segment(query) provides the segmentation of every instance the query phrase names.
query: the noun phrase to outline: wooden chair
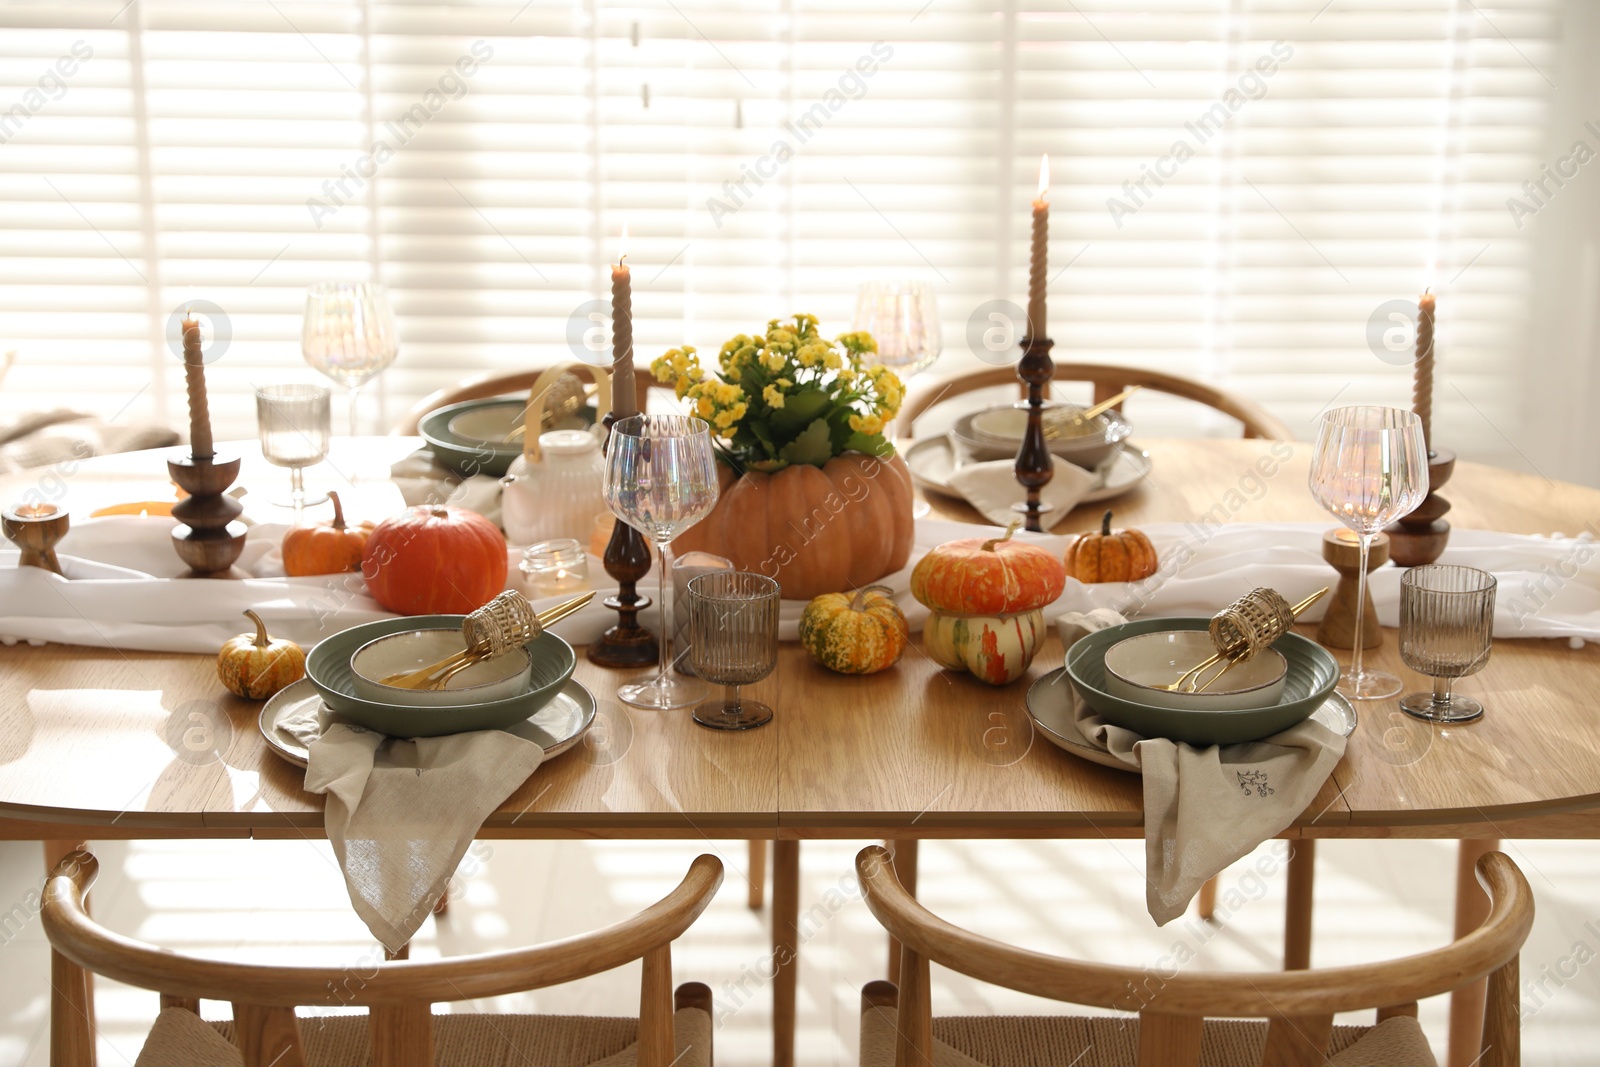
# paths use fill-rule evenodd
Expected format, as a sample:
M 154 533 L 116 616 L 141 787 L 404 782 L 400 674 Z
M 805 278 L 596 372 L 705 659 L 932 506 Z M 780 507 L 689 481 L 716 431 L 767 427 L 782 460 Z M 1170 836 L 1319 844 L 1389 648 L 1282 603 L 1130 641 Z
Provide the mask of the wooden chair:
M 1347 967 L 1268 973 L 1183 973 L 1178 965 L 1147 969 L 1073 961 L 1006 945 L 955 927 L 927 911 L 898 883 L 888 851 L 873 845 L 857 855 L 857 869 L 868 907 L 883 926 L 903 944 L 902 984 L 871 983 L 863 990 L 862 1067 L 980 1066 L 985 1067 L 1193 1067 L 1201 1063 L 1274 1067 L 1408 1067 L 1435 1063 L 1416 1020 L 1417 1002 L 1489 977 L 1488 1010 L 1481 1037 L 1480 1067 L 1512 1067 L 1520 1063 L 1518 955 L 1533 922 L 1534 906 L 1529 885 L 1513 862 L 1501 853 L 1487 854 L 1476 870 L 1493 903 L 1483 925 L 1443 948 L 1385 962 Z M 930 961 L 993 984 L 1052 999 L 1135 1014 L 1138 1016 L 934 1019 L 930 999 Z M 1334 1027 L 1333 1013 L 1377 1008 L 1376 1026 Z
M 543 372 L 544 368 L 513 373 L 479 376 L 436 391 L 415 404 L 392 426 L 391 435 L 411 436 L 416 434 L 421 420 L 430 413 L 448 405 L 468 401 L 528 392 Z M 653 388 L 666 388 L 656 383 L 647 368 L 640 368 L 635 376 L 635 390 L 638 410 L 645 411 L 648 392 Z M 595 382 L 597 374 L 609 374 L 608 370 L 585 364 L 574 364 L 575 372 Z
M 1056 363 L 1053 381 L 1084 381 L 1094 383 L 1093 402 L 1106 400 L 1132 385 L 1185 398 L 1215 409 L 1242 423 L 1244 437 L 1274 440 L 1292 440 L 1293 436 L 1287 426 L 1255 402 L 1193 380 L 1134 367 L 1086 363 Z M 959 374 L 926 381 L 916 380 L 897 418 L 905 437 L 912 437 L 914 421 L 936 403 L 974 390 L 1009 385 L 1017 387 L 1020 395 L 1026 396 L 1011 366 Z
M 89 978 L 96 974 L 161 993 L 162 1011 L 138 1061 L 139 1067 L 354 1067 L 433 1067 L 438 1063 L 537 1063 L 544 1067 L 708 1067 L 711 1063 L 711 993 L 706 986 L 692 982 L 671 990 L 671 945 L 709 905 L 722 881 L 722 865 L 712 856 L 697 857 L 679 886 L 652 907 L 603 929 L 535 947 L 437 961 L 378 963 L 356 967 L 251 965 L 190 958 L 132 940 L 95 924 L 83 903 L 99 867 L 93 854 L 79 850 L 60 860 L 47 880 L 42 908 L 43 926 L 53 948 L 51 1062 L 56 1067 L 93 1067 L 94 1057 Z M 565 983 L 643 959 L 638 1018 L 567 1017 L 470 1013 L 432 1016 L 431 1003 L 491 997 Z M 200 998 L 232 1001 L 233 1021 L 205 1024 L 197 1013 Z M 295 1017 L 295 1006 L 366 1007 L 369 1014 Z

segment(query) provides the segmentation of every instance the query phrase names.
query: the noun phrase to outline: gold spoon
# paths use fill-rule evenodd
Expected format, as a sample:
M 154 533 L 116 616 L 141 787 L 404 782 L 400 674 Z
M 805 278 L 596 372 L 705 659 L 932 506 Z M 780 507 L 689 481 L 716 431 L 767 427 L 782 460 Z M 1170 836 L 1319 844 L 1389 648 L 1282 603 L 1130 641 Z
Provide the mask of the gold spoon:
M 431 665 L 409 672 L 398 672 L 378 680 L 380 684 L 406 689 L 419 690 L 443 687 L 443 683 L 460 671 L 484 658 L 483 654 L 470 649 L 465 649 Z M 535 616 L 540 632 L 586 605 L 596 595 L 591 591 L 540 612 Z M 434 677 L 441 671 L 447 672 L 443 680 Z
M 1212 684 L 1243 658 L 1226 657 L 1223 652 L 1217 652 L 1201 663 L 1185 672 L 1173 683 L 1165 685 L 1152 685 L 1148 687 L 1171 692 L 1198 692 Z M 1330 591 L 1328 587 L 1323 587 L 1297 604 L 1291 607 L 1291 615 L 1296 618 Z M 1201 686 L 1199 681 L 1205 670 L 1227 658 L 1228 662 L 1222 671 Z M 1186 689 L 1182 688 L 1186 683 L 1190 687 Z
M 1143 387 L 1139 385 L 1133 385 L 1119 393 L 1085 410 L 1050 420 L 1054 426 L 1047 428 L 1046 437 L 1058 436 L 1062 424 L 1075 425 L 1090 421 L 1106 411 L 1114 407 Z

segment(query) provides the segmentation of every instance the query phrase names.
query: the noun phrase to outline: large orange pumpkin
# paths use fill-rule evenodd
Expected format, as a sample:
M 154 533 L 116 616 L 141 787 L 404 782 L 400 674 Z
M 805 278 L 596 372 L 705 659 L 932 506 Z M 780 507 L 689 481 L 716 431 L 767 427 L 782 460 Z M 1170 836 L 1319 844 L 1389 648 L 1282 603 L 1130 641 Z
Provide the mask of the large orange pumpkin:
M 934 610 L 973 615 L 1001 615 L 1040 608 L 1059 598 L 1065 586 L 1065 571 L 1060 561 L 1049 551 L 1037 545 L 1010 540 L 1017 527 L 1014 523 L 1002 537 L 965 539 L 948 542 L 932 550 L 919 561 L 911 575 L 911 592 L 918 601 Z
M 370 533 L 361 569 L 370 594 L 387 610 L 403 615 L 464 614 L 477 609 L 504 590 L 508 568 L 506 540 L 497 527 L 481 515 L 458 507 L 419 505 L 381 523 Z
M 1148 537 L 1141 531 L 1130 528 L 1117 533 L 1112 530 L 1112 512 L 1108 510 L 1104 515 L 1100 533 L 1089 532 L 1079 535 L 1066 550 L 1064 561 L 1068 575 L 1084 583 L 1125 582 L 1139 581 L 1155 573 L 1158 565 L 1156 552 Z
M 913 546 L 912 488 L 909 470 L 898 456 L 887 459 L 847 451 L 830 459 L 822 468 L 799 463 L 772 474 L 750 471 L 741 476 L 720 464 L 721 497 L 711 513 L 672 543 L 675 554 L 699 549 L 730 559 L 738 569 L 758 572 L 778 580 L 785 599 L 808 600 L 825 593 L 865 586 L 905 566 Z

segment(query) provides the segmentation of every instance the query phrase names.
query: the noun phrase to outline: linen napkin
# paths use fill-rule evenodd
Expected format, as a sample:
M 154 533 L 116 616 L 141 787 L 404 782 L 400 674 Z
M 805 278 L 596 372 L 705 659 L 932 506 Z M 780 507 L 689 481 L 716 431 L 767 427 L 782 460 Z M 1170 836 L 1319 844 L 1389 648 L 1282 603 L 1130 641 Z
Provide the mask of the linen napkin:
M 497 525 L 501 526 L 501 479 L 487 475 L 474 475 L 464 478 L 436 461 L 430 449 L 423 448 L 394 463 L 390 470 L 391 477 L 408 507 L 423 504 L 446 504 L 477 512 Z
M 1147 909 L 1159 927 L 1180 916 L 1205 882 L 1286 828 L 1308 807 L 1345 751 L 1346 739 L 1311 719 L 1261 741 L 1230 745 L 1200 747 L 1163 738 L 1146 738 L 1099 718 L 1073 688 L 1071 695 L 1074 717 L 1083 736 L 1129 766 L 1142 770 L 1146 851 Z M 1064 648 L 1086 634 L 1126 620 L 1102 608 L 1091 614 L 1069 613 L 1056 620 Z
M 1025 495 L 1015 476 L 1015 461 L 1008 459 L 960 465 L 947 479 L 947 484 L 958 492 L 988 520 L 998 526 L 1004 527 L 1020 516 L 1011 506 L 1024 501 Z M 1041 490 L 1041 501 L 1054 507 L 1046 516 L 1054 522 L 1063 520 L 1084 495 L 1103 482 L 1104 473 L 1089 471 L 1053 455 L 1054 476 Z
M 487 816 L 535 771 L 545 757 L 541 746 L 504 731 L 494 730 L 410 740 L 395 739 L 324 715 L 319 701 L 284 727 L 308 745 L 309 761 L 305 782 L 307 791 L 326 795 L 325 826 L 344 875 L 353 908 L 376 938 L 393 953 L 407 943 L 433 908 Z

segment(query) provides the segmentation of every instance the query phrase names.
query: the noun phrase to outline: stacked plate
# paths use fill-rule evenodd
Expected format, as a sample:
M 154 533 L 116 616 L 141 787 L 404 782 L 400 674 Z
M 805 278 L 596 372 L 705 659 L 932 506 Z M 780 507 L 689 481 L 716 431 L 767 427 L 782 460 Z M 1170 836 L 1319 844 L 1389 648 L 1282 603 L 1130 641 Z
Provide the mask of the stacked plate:
M 1047 446 L 1052 453 L 1080 467 L 1095 470 L 1115 453 L 1131 433 L 1131 426 L 1119 411 L 1110 410 L 1089 420 L 1074 418 L 1084 408 L 1067 404 L 1053 404 L 1046 409 L 1044 418 Z M 1021 445 L 1027 422 L 1027 411 L 1016 406 L 1004 405 L 962 415 L 952 426 L 949 436 L 961 462 L 981 462 L 1015 458 Z
M 464 678 L 468 687 L 432 693 L 398 691 L 386 699 L 372 699 L 381 692 L 372 679 L 357 676 L 351 660 L 374 640 L 416 631 L 460 633 L 463 615 L 435 615 L 385 620 L 356 626 L 317 643 L 307 658 L 307 675 L 330 710 L 357 724 L 394 737 L 426 737 L 508 727 L 531 718 L 566 688 L 577 662 L 572 647 L 559 637 L 548 632 L 523 647 L 529 667 L 524 676 L 520 656 L 516 658 L 514 676 L 483 679 Z M 385 664 L 384 671 L 424 666 L 419 647 L 417 663 Z
M 1271 646 L 1286 662 L 1282 687 L 1271 702 L 1257 707 L 1243 706 L 1256 701 L 1242 694 L 1255 692 L 1255 687 L 1247 687 L 1236 700 L 1215 702 L 1177 700 L 1165 706 L 1150 699 L 1129 699 L 1130 688 L 1119 686 L 1124 696 L 1111 691 L 1105 659 L 1110 648 L 1130 638 L 1167 631 L 1206 630 L 1210 621 L 1207 617 L 1150 619 L 1109 627 L 1080 639 L 1067 651 L 1065 671 L 1086 704 L 1105 720 L 1146 737 L 1162 737 L 1197 745 L 1222 745 L 1259 740 L 1295 726 L 1311 716 L 1329 699 L 1339 678 L 1339 666 L 1332 656 L 1318 644 L 1294 633 L 1287 633 Z

